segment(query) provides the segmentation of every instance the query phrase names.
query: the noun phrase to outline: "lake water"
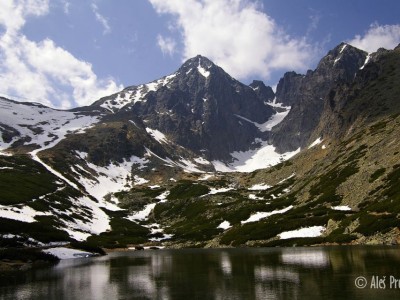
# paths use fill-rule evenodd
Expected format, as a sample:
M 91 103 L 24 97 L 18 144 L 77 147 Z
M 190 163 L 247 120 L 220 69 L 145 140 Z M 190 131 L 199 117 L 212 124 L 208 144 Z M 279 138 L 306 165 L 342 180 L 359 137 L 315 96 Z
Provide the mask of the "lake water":
M 400 299 L 400 283 L 393 281 L 400 279 L 400 247 L 374 247 L 356 246 L 351 247 L 280 248 L 202 249 L 133 251 L 112 253 L 107 256 L 94 258 L 65 260 L 51 268 L 32 270 L 12 279 L 9 283 L 0 282 L 0 299 L 181 299 L 189 300 L 200 299 L 364 299 Z

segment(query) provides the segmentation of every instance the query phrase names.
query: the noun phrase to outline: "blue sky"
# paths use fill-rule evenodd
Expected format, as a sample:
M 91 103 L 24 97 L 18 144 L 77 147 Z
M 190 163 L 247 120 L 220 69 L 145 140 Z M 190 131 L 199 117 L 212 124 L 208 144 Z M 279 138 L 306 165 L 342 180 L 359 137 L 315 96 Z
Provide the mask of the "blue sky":
M 22 101 L 33 101 L 59 108 L 66 108 L 88 105 L 99 98 L 118 91 L 124 87 L 148 82 L 174 72 L 186 59 L 199 54 L 206 56 L 222 67 L 234 77 L 247 84 L 254 79 L 260 79 L 273 87 L 286 71 L 304 72 L 308 69 L 314 69 L 320 58 L 343 40 L 372 53 L 379 47 L 392 48 L 400 43 L 400 1 L 396 0 L 346 0 L 328 1 L 308 0 L 149 0 L 0 0 L 0 95 Z

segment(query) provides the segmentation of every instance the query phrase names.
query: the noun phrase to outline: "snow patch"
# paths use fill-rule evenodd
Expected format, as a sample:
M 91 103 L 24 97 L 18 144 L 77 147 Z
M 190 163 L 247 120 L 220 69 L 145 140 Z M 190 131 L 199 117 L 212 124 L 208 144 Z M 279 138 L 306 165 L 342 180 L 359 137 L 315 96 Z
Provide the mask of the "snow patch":
M 4 150 L 11 146 L 16 140 L 25 139 L 24 145 L 38 145 L 42 150 L 50 148 L 54 146 L 65 137 L 68 133 L 82 133 L 100 120 L 100 117 L 88 116 L 80 112 L 63 111 L 50 108 L 37 104 L 26 104 L 8 101 L 0 98 L 0 118 L 1 122 L 13 128 L 18 131 L 20 135 L 12 139 L 9 143 L 6 143 L 0 138 L 0 150 Z
M 160 227 L 160 224 L 155 223 L 148 225 L 144 225 L 144 227 L 149 228 L 151 232 L 151 234 L 158 234 L 162 233 L 164 235 L 161 237 L 155 237 L 148 239 L 151 241 L 161 241 L 172 238 L 173 236 L 173 234 L 166 234 L 164 233 L 164 229 Z
M 156 197 L 154 198 L 162 201 L 159 202 L 165 202 L 167 198 L 170 193 L 170 191 L 166 191 Z
M 264 200 L 264 198 L 263 197 L 259 197 L 254 194 L 249 194 L 248 198 L 252 200 Z
M 198 164 L 205 165 L 210 165 L 211 163 L 207 160 L 201 157 L 197 157 L 199 158 L 194 158 L 194 161 L 198 163 Z
M 134 175 L 134 185 L 141 185 L 145 184 L 149 182 L 149 180 L 147 180 L 138 176 L 139 175 Z
M 160 188 L 160 185 L 152 185 L 148 186 L 150 189 L 156 189 Z
M 199 63 L 197 69 L 200 74 L 204 77 L 207 78 L 210 74 L 210 72 L 206 70 L 206 69 L 202 67 L 200 63 L 200 59 L 199 58 Z
M 92 215 L 90 217 L 84 217 L 84 221 L 75 217 L 74 221 L 65 220 L 60 218 L 60 221 L 63 222 L 66 227 L 61 227 L 60 229 L 67 231 L 71 237 L 79 241 L 86 240 L 89 235 L 95 234 L 97 235 L 103 232 L 107 231 L 111 229 L 110 224 L 110 220 L 108 216 L 99 206 L 99 204 L 93 201 L 89 197 L 83 196 L 85 197 L 73 198 L 68 198 L 74 205 L 72 212 L 82 216 L 82 210 L 86 209 L 90 211 Z M 66 212 L 63 212 L 55 210 L 59 215 L 61 215 Z
M 37 221 L 35 219 L 36 216 L 40 216 L 51 215 L 51 213 L 49 212 L 40 212 L 35 210 L 30 207 L 26 206 L 20 207 L 10 206 L 6 206 L 0 205 L 0 217 L 30 223 Z
M 226 164 L 220 161 L 211 161 L 216 171 L 225 172 L 252 172 L 256 170 L 261 169 L 267 168 L 289 159 L 300 152 L 300 148 L 294 151 L 281 154 L 276 151 L 274 145 L 269 145 L 267 141 L 263 141 L 261 146 L 259 149 L 244 151 L 236 151 L 231 154 L 235 162 Z
M 251 215 L 247 220 L 243 221 L 241 221 L 241 224 L 243 224 L 251 222 L 255 222 L 268 217 L 272 215 L 278 214 L 282 214 L 288 211 L 294 207 L 292 205 L 290 206 L 280 210 L 275 210 L 271 212 L 258 212 L 256 213 Z
M 278 182 L 278 184 L 280 184 L 292 178 L 297 174 L 293 173 L 291 175 L 285 178 Z
M 272 186 L 269 185 L 264 183 L 260 183 L 262 184 L 256 184 L 252 186 L 249 188 L 247 189 L 250 190 L 266 190 L 272 187 Z
M 310 227 L 302 228 L 295 230 L 283 232 L 279 234 L 278 235 L 280 239 L 300 238 L 313 237 L 317 237 L 322 235 L 323 231 L 325 231 L 325 227 L 323 226 L 314 226 Z
M 153 210 L 157 203 L 150 203 L 145 206 L 143 210 L 139 211 L 136 212 L 125 218 L 131 221 L 143 221 L 147 220 L 149 216 Z
M 217 228 L 217 229 L 221 229 L 226 230 L 232 227 L 230 223 L 231 222 L 225 221 L 224 221 L 218 225 Z
M 147 133 L 149 133 L 155 140 L 161 144 L 164 143 L 169 143 L 168 139 L 166 137 L 163 133 L 158 130 L 149 128 L 146 128 Z
M 310 145 L 308 148 L 309 149 L 313 148 L 315 146 L 320 144 L 321 142 L 322 144 L 323 139 L 322 141 L 321 137 L 318 138 L 311 144 Z
M 343 53 L 343 52 L 347 46 L 347 44 L 344 44 L 341 49 L 340 52 L 340 54 Z
M 102 167 L 86 161 L 86 167 L 93 173 L 97 175 L 94 177 L 81 176 L 78 181 L 85 187 L 86 191 L 100 201 L 102 201 L 105 195 L 125 190 L 129 190 L 132 186 L 131 175 L 133 165 L 139 165 L 139 168 L 144 168 L 148 160 L 134 156 L 132 156 L 129 160 L 125 160 L 121 163 L 110 163 L 108 166 Z M 84 160 L 87 156 L 87 153 L 77 152 L 77 156 Z M 138 181 L 141 183 L 145 180 L 134 177 L 134 182 L 136 185 Z
M 178 163 L 174 161 L 168 157 L 164 158 L 161 157 L 156 154 L 146 147 L 145 148 L 147 157 L 148 156 L 153 156 L 159 159 L 164 162 L 166 166 L 173 167 L 178 167 L 184 170 L 184 172 L 191 173 L 204 173 L 204 171 L 200 170 L 197 165 L 196 165 L 192 162 L 181 157 L 181 158 Z
M 197 180 L 204 181 L 205 181 L 209 179 L 214 177 L 214 174 L 206 174 L 204 175 Z
M 368 54 L 364 63 L 363 66 L 360 67 L 360 70 L 364 69 L 364 67 L 368 64 L 369 60 L 370 62 L 371 54 Z
M 273 127 L 277 125 L 283 121 L 283 120 L 288 114 L 290 110 L 290 107 L 283 107 L 287 109 L 286 110 L 281 112 L 278 112 L 271 116 L 269 120 L 268 120 L 264 123 L 258 123 L 250 120 L 242 116 L 235 114 L 235 116 L 254 125 L 262 132 L 271 131 Z
M 226 188 L 218 188 L 220 189 L 215 188 L 211 188 L 209 193 L 207 194 L 210 195 L 219 193 L 223 193 L 234 189 L 233 187 L 230 187 Z
M 341 211 L 349 211 L 353 210 L 348 206 L 345 206 L 343 205 L 341 206 L 337 206 L 331 207 L 331 209 Z
M 204 171 L 200 170 L 197 165 L 186 159 L 182 158 L 179 160 L 181 163 L 178 162 L 175 164 L 182 168 L 185 172 L 192 173 L 192 172 L 197 173 L 204 173 Z
M 58 247 L 56 248 L 50 248 L 43 250 L 43 252 L 54 255 L 55 256 L 62 260 L 65 259 L 71 259 L 76 258 L 89 257 L 93 256 L 93 253 L 83 251 L 75 249 L 68 248 L 62 247 Z

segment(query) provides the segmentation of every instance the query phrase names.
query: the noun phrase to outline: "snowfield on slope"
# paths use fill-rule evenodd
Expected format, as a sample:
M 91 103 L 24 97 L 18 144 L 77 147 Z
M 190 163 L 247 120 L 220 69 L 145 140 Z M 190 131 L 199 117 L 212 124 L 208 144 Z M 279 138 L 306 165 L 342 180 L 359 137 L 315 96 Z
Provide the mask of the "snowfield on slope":
M 213 166 L 217 171 L 224 172 L 252 172 L 256 170 L 261 169 L 267 168 L 278 164 L 284 161 L 289 159 L 300 152 L 300 148 L 294 151 L 281 154 L 277 152 L 275 147 L 271 145 L 266 141 L 263 141 L 260 148 L 254 150 L 242 151 L 236 151 L 231 154 L 233 161 L 232 163 L 226 163 L 216 160 L 212 161 Z
M 82 133 L 91 126 L 99 121 L 99 117 L 89 116 L 79 112 L 64 111 L 54 109 L 37 104 L 25 104 L 3 100 L 0 96 L 0 122 L 6 124 L 18 131 L 20 135 L 15 137 L 9 142 L 5 142 L 0 135 L 0 150 L 4 150 L 11 146 L 16 140 L 25 139 L 24 145 L 38 145 L 42 150 L 50 148 L 54 146 L 65 137 L 68 133 Z M 0 124 L 0 131 L 5 129 Z
M 230 154 L 233 161 L 228 163 L 216 160 L 212 161 L 212 163 L 217 172 L 252 172 L 256 170 L 270 167 L 280 163 L 281 162 L 289 159 L 300 152 L 300 148 L 294 151 L 283 153 L 278 153 L 275 147 L 267 142 L 257 138 L 254 142 L 254 144 L 259 144 L 258 148 L 246 151 L 236 151 Z M 243 120 L 252 124 L 258 128 L 262 132 L 271 131 L 273 127 L 281 123 L 290 111 L 291 107 L 285 107 L 280 103 L 276 103 L 275 100 L 266 104 L 275 107 L 279 107 L 285 110 L 278 112 L 271 116 L 269 120 L 261 124 L 250 120 L 240 115 L 234 115 L 239 119 Z

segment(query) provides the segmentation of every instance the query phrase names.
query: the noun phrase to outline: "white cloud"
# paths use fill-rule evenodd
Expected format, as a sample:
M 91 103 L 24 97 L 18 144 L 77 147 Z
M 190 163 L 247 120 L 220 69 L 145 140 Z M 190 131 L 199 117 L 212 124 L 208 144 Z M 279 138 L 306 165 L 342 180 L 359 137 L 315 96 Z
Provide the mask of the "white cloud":
M 58 46 L 51 39 L 46 39 L 40 42 L 31 41 L 19 31 L 26 22 L 27 16 L 31 15 L 40 16 L 48 13 L 48 1 L 42 0 L 2 0 L 0 6 L 0 26 L 4 26 L 6 30 L 0 37 L 0 93 L 5 96 L 16 100 L 33 101 L 59 108 L 68 108 L 76 106 L 88 105 L 102 96 L 108 95 L 122 89 L 122 86 L 118 85 L 111 79 L 98 79 L 90 63 L 78 59 L 69 52 Z M 6 14 L 8 20 L 4 20 L 1 14 Z
M 94 3 L 92 3 L 91 6 L 93 12 L 95 16 L 97 21 L 103 26 L 103 34 L 107 34 L 111 32 L 111 28 L 109 24 L 107 19 L 102 15 L 99 12 L 98 6 Z
M 62 0 L 63 9 L 64 13 L 68 15 L 70 13 L 70 9 L 71 3 L 67 0 Z
M 181 31 L 184 49 L 182 54 L 184 60 L 199 54 L 209 57 L 235 77 L 242 79 L 251 76 L 260 76 L 267 79 L 272 71 L 280 69 L 286 69 L 303 71 L 307 68 L 313 57 L 314 50 L 304 38 L 293 38 L 289 36 L 267 15 L 261 11 L 258 2 L 241 0 L 188 0 L 184 1 L 166 0 L 149 0 L 159 14 L 171 14 L 176 17 L 176 25 Z
M 392 49 L 397 46 L 400 42 L 400 24 L 392 25 L 380 25 L 376 23 L 373 23 L 365 34 L 365 36 L 357 35 L 351 40 L 348 43 L 356 47 L 371 53 L 377 50 L 382 47 L 388 49 Z
M 10 0 L 0 0 L 0 25 L 2 25 L 8 30 L 6 31 L 15 32 L 22 28 L 25 23 L 25 18 L 31 15 L 35 16 L 39 16 L 47 14 L 49 9 L 49 0 L 22 0 L 18 1 Z
M 173 39 L 168 37 L 164 38 L 162 35 L 158 35 L 157 38 L 157 43 L 161 50 L 164 55 L 167 54 L 171 56 L 175 53 L 176 43 Z

